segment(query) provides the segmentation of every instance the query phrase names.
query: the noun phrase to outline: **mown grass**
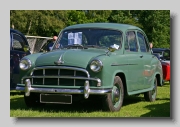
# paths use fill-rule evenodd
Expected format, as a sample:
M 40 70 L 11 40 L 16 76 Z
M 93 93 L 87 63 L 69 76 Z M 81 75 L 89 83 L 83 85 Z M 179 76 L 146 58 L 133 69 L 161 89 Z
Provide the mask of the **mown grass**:
M 69 105 L 49 104 L 46 105 L 42 107 L 32 108 L 27 108 L 25 104 L 23 99 L 23 95 L 19 92 L 15 91 L 11 91 L 10 100 L 10 117 L 61 117 L 65 118 L 80 117 L 89 117 L 93 118 L 96 117 L 100 118 L 105 117 L 145 117 L 150 118 L 148 117 L 153 117 L 170 118 L 170 85 L 171 84 L 167 83 L 162 87 L 158 86 L 158 91 L 157 100 L 154 102 L 146 102 L 144 99 L 143 95 L 126 97 L 124 100 L 123 106 L 119 112 L 106 112 L 101 109 L 101 107 L 100 103 L 96 102 L 91 102 L 81 103 Z

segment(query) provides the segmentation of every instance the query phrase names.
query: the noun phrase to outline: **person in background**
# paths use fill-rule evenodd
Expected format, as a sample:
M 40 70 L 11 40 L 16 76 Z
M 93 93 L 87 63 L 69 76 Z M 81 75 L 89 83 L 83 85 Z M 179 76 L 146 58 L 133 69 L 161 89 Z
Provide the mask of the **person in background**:
M 53 38 L 52 42 L 50 42 L 47 46 L 47 51 L 51 51 L 53 46 L 56 41 L 58 37 L 57 36 L 53 36 Z
M 150 50 L 152 54 L 153 52 L 152 50 L 153 46 L 152 42 L 151 41 L 150 44 L 149 43 L 150 46 Z

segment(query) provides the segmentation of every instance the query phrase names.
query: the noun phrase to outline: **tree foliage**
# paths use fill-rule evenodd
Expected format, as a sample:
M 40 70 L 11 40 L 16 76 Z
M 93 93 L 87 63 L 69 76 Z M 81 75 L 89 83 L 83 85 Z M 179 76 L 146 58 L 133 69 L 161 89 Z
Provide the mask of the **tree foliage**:
M 11 10 L 10 13 L 10 27 L 14 26 L 14 28 L 19 30 L 26 35 L 39 36 L 45 36 L 49 37 L 54 35 L 58 35 L 58 34 L 61 30 L 67 26 L 71 25 L 84 23 L 101 22 L 105 22 L 122 23 L 134 25 L 139 27 L 145 31 L 150 42 L 153 42 L 154 47 L 159 47 L 170 48 L 170 11 L 168 10 Z

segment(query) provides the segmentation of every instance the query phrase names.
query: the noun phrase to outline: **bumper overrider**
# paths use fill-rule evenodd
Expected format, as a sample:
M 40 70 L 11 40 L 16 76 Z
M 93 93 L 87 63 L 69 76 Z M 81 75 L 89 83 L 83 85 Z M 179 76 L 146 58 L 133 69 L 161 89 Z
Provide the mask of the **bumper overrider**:
M 25 92 L 25 96 L 30 96 L 30 94 L 31 92 L 42 93 L 40 94 L 45 93 L 51 93 L 68 94 L 84 94 L 84 98 L 86 99 L 88 98 L 90 94 L 101 95 L 102 95 L 106 94 L 111 93 L 112 89 L 110 88 L 90 88 L 89 80 L 90 82 L 90 80 L 97 81 L 97 86 L 101 86 L 101 80 L 96 78 L 90 78 L 90 76 L 88 72 L 84 70 L 81 70 L 86 72 L 88 76 L 87 78 L 83 78 L 87 80 L 85 80 L 83 89 L 73 88 L 52 88 L 36 87 L 32 87 L 32 84 L 30 79 L 34 77 L 38 77 L 37 76 L 33 76 L 33 71 L 39 69 L 45 69 L 43 68 L 34 68 L 31 73 L 31 76 L 27 76 L 22 78 L 22 82 L 21 84 L 17 84 L 16 90 L 20 91 Z M 69 68 L 68 66 L 68 69 L 73 69 L 73 70 L 76 68 Z M 25 79 L 24 83 L 23 82 L 24 78 Z M 22 86 L 22 84 L 24 84 L 26 85 Z M 46 69 L 48 68 L 50 67 L 46 67 Z M 62 76 L 58 76 L 56 77 L 60 77 Z M 69 78 L 71 77 L 67 77 L 65 78 Z M 46 77 L 48 76 L 43 76 Z M 51 66 L 50 68 L 52 68 Z

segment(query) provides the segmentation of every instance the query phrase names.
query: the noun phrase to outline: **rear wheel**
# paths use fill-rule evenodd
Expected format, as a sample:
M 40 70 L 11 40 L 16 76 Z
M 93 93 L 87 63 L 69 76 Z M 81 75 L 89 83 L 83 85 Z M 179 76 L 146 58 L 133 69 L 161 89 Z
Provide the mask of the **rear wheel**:
M 144 93 L 144 97 L 146 101 L 148 101 L 152 102 L 156 100 L 157 90 L 157 80 L 155 77 L 154 82 L 154 86 L 152 90 Z
M 113 87 L 112 92 L 106 95 L 104 99 L 103 97 L 103 103 L 104 109 L 110 111 L 114 112 L 115 111 L 119 111 L 121 108 L 123 103 L 124 95 L 124 90 L 122 81 L 120 77 L 118 76 L 117 75 L 114 79 L 114 83 Z

